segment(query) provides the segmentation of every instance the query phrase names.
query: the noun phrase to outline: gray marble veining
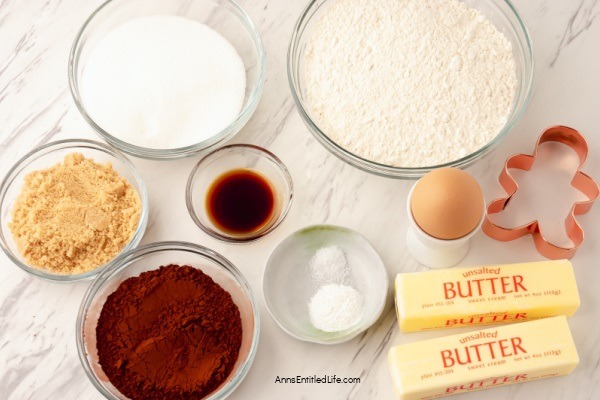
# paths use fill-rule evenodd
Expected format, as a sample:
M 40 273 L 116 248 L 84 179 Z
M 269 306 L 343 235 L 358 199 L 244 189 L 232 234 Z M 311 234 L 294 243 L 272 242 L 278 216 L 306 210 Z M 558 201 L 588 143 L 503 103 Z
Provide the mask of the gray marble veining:
M 300 342 L 284 334 L 266 312 L 262 295 L 262 272 L 267 255 L 278 242 L 295 230 L 314 223 L 329 223 L 347 226 L 363 233 L 381 254 L 391 277 L 401 272 L 423 270 L 405 250 L 404 237 L 408 225 L 404 214 L 410 182 L 391 180 L 366 174 L 345 164 L 322 148 L 300 120 L 287 84 L 286 60 L 289 37 L 306 1 L 245 0 L 240 2 L 259 28 L 267 53 L 267 72 L 264 92 L 256 113 L 233 141 L 264 145 L 279 156 L 289 168 L 297 190 L 290 215 L 273 234 L 249 246 L 233 246 L 218 242 L 198 231 L 186 212 L 183 193 L 188 174 L 198 157 L 165 163 L 134 159 L 148 185 L 152 207 L 145 243 L 160 240 L 186 240 L 202 244 L 226 255 L 246 275 L 260 303 L 262 329 L 258 353 L 251 371 L 230 399 L 391 399 L 393 394 L 387 368 L 387 352 L 391 345 L 440 336 L 448 332 L 402 335 L 398 330 L 391 302 L 379 322 L 354 340 L 337 346 L 322 346 Z M 80 2 L 73 0 L 26 1 L 0 0 L 0 175 L 4 175 L 15 161 L 35 146 L 53 140 L 78 137 L 98 139 L 76 110 L 68 90 L 67 65 L 69 50 L 78 28 L 102 0 Z M 593 175 L 600 171 L 600 143 L 598 109 L 600 102 L 600 0 L 514 0 L 532 36 L 536 66 L 535 87 L 530 105 L 522 120 L 492 154 L 468 169 L 482 184 L 487 199 L 503 193 L 495 179 L 504 160 L 510 153 L 530 151 L 538 133 L 548 125 L 560 123 L 576 126 L 588 137 L 592 156 L 585 169 Z M 101 399 L 81 369 L 75 345 L 75 323 L 79 304 L 89 283 L 58 285 L 34 279 L 17 268 L 2 253 L 0 263 L 0 399 L 22 400 L 27 399 Z M 581 356 L 581 363 L 571 376 L 485 391 L 485 399 L 600 399 L 600 333 L 596 328 L 600 323 L 600 276 L 597 272 L 600 232 L 598 207 L 580 219 L 586 230 L 587 241 L 573 260 L 580 289 L 582 307 L 569 322 Z M 542 260 L 527 238 L 508 245 L 495 242 L 478 233 L 472 241 L 472 250 L 462 265 Z M 274 383 L 275 377 L 300 375 L 327 374 L 361 378 L 360 384 L 336 385 L 298 385 Z M 459 398 L 469 400 L 481 399 L 483 393 L 470 393 Z

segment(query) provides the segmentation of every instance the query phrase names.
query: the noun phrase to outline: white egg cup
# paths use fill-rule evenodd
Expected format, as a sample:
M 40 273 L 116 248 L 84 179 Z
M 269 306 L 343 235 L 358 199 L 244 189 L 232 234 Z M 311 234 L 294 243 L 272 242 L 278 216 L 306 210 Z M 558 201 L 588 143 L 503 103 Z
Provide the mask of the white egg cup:
M 407 205 L 407 211 L 410 223 L 406 237 L 406 244 L 409 251 L 418 262 L 430 268 L 446 268 L 454 266 L 464 259 L 468 252 L 469 248 L 470 238 L 476 234 L 481 227 L 484 220 L 485 212 L 483 212 L 480 220 L 478 224 L 471 232 L 464 236 L 457 239 L 448 240 L 440 239 L 431 236 L 421 229 L 414 219 L 411 209 L 411 202 L 415 184 L 411 189 L 408 196 Z M 484 209 L 485 211 L 485 199 L 484 201 Z

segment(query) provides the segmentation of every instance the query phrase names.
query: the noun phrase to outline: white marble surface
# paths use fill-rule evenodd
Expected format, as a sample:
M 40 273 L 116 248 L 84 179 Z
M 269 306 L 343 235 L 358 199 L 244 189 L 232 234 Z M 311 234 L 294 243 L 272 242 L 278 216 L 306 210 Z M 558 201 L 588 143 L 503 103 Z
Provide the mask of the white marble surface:
M 262 297 L 261 276 L 267 255 L 276 244 L 294 230 L 315 223 L 333 223 L 357 229 L 370 239 L 385 261 L 390 275 L 424 269 L 411 258 L 403 243 L 406 230 L 405 198 L 412 183 L 371 176 L 344 164 L 321 147 L 304 126 L 290 96 L 285 69 L 288 40 L 305 0 L 284 1 L 249 0 L 241 1 L 262 34 L 267 51 L 268 70 L 263 98 L 254 117 L 233 141 L 259 144 L 278 154 L 289 167 L 297 188 L 292 210 L 285 222 L 271 235 L 255 244 L 236 246 L 217 242 L 199 231 L 188 216 L 184 203 L 184 185 L 196 158 L 164 163 L 136 160 L 149 187 L 151 206 L 150 224 L 144 242 L 163 240 L 185 240 L 199 243 L 223 253 L 242 270 L 257 295 L 261 313 L 261 338 L 255 364 L 231 399 L 392 399 L 386 356 L 389 346 L 450 333 L 400 334 L 392 307 L 367 333 L 343 345 L 327 347 L 299 342 L 282 332 L 267 313 Z M 16 159 L 35 146 L 58 138 L 76 137 L 97 138 L 78 113 L 68 92 L 67 69 L 68 52 L 77 29 L 101 1 L 50 0 L 46 1 L 0 0 L 0 172 L 3 176 Z M 536 67 L 535 84 L 531 103 L 523 119 L 491 155 L 468 169 L 478 178 L 488 199 L 503 194 L 496 178 L 505 158 L 515 152 L 531 152 L 536 137 L 547 125 L 566 124 L 578 128 L 588 137 L 592 155 L 585 169 L 600 180 L 600 0 L 514 0 L 533 38 Z M 89 283 L 58 285 L 40 281 L 19 270 L 2 254 L 0 258 L 0 399 L 100 399 L 79 365 L 75 343 L 75 323 L 78 306 Z M 600 399 L 600 319 L 599 226 L 600 204 L 592 212 L 579 218 L 587 232 L 587 241 L 573 259 L 583 304 L 570 323 L 582 362 L 571 376 L 511 386 L 460 396 L 464 399 L 491 399 Z M 496 242 L 479 233 L 474 239 L 471 252 L 461 265 L 541 260 L 528 237 L 509 244 Z M 275 377 L 300 375 L 325 374 L 361 378 L 361 384 L 313 385 L 274 384 Z M 560 240 L 562 219 L 554 215 L 546 225 Z

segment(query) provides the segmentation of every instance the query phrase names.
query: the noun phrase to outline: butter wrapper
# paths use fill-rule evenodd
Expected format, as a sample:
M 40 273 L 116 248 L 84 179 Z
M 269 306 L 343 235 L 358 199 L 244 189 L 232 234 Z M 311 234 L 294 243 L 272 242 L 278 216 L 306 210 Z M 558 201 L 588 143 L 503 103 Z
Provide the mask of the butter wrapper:
M 438 270 L 423 272 L 398 274 L 395 281 L 396 295 L 396 308 L 400 330 L 404 332 L 411 332 L 480 325 L 520 322 L 561 315 L 570 316 L 578 309 L 580 301 L 573 269 L 568 259 L 505 265 L 495 265 L 467 268 Z
M 565 316 L 549 318 L 515 324 L 396 346 L 390 349 L 388 358 L 392 381 L 398 400 L 422 400 L 431 399 L 504 385 L 569 374 L 577 365 L 579 360 L 576 348 Z

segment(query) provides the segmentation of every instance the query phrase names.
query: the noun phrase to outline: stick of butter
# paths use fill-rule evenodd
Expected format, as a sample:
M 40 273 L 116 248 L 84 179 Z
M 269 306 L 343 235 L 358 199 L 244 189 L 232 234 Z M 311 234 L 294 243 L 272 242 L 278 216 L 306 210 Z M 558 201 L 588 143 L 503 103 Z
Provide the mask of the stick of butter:
M 578 309 L 580 302 L 573 269 L 568 259 L 542 262 L 438 270 L 425 272 L 398 274 L 395 281 L 396 293 L 396 308 L 400 329 L 404 332 L 412 332 L 465 326 L 524 321 L 560 315 L 570 316 Z
M 524 382 L 536 379 L 569 374 L 578 365 L 579 359 L 565 316 L 559 316 L 539 320 L 507 325 L 495 328 L 396 346 L 390 349 L 388 357 L 391 375 L 395 391 L 399 400 L 429 399 L 514 383 Z

